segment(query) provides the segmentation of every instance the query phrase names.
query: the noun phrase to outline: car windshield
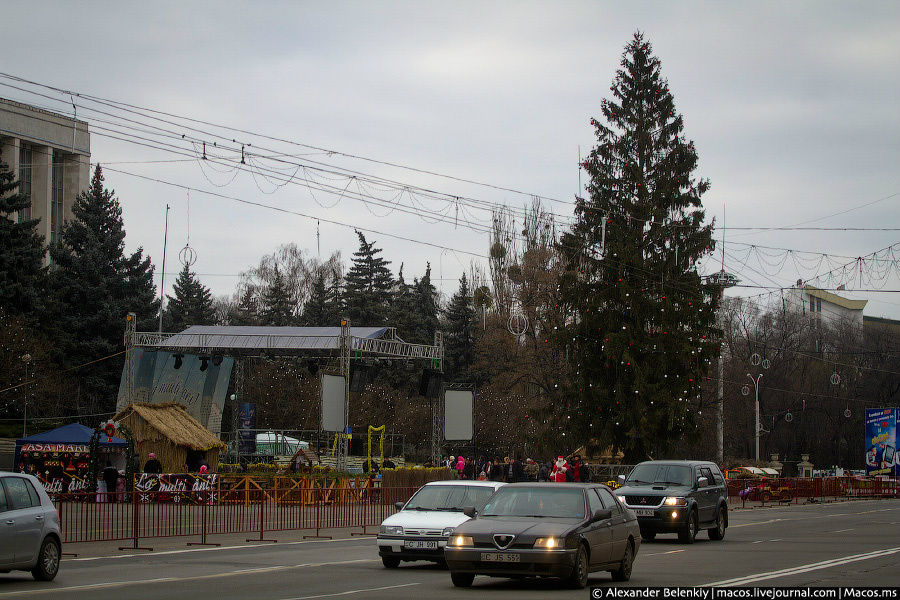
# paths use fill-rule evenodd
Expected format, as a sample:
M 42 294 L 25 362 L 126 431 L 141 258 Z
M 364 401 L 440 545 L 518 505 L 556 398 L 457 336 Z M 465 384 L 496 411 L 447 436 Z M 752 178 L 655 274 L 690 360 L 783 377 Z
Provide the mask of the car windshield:
M 531 487 L 500 488 L 485 506 L 481 516 L 547 517 L 583 519 L 585 515 L 584 497 L 581 489 L 575 488 Z
M 636 466 L 627 479 L 627 483 L 642 484 L 666 484 L 690 486 L 692 469 L 688 466 L 680 465 L 654 464 L 642 464 Z
M 409 501 L 403 509 L 408 510 L 433 510 L 437 511 L 448 510 L 461 510 L 466 507 L 473 506 L 479 511 L 494 491 L 494 487 L 486 486 L 444 485 L 423 486 Z

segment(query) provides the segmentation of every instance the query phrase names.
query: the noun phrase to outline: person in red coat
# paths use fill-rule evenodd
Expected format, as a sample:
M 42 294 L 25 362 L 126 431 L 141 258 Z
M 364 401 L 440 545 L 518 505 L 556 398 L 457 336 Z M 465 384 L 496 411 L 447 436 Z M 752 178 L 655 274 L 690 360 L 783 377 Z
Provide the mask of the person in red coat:
M 556 463 L 554 463 L 550 476 L 550 480 L 556 482 L 566 482 L 566 473 L 569 467 L 569 466 L 564 457 L 560 455 L 557 459 Z

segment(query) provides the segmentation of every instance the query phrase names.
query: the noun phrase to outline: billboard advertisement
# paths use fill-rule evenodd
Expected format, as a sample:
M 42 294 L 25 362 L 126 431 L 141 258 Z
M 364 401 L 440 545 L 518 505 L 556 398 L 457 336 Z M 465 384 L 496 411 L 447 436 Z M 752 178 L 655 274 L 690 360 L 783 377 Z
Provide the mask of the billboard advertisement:
M 230 357 L 222 357 L 221 361 L 208 358 L 203 362 L 199 356 L 188 354 L 179 355 L 177 362 L 174 354 L 164 351 L 150 351 L 139 348 L 134 349 L 134 402 L 154 403 L 177 402 L 185 406 L 188 413 L 217 436 L 221 430 L 221 419 L 234 360 Z M 125 368 L 123 368 L 118 395 L 117 411 L 125 408 Z
M 865 451 L 866 475 L 879 475 L 896 476 L 898 472 L 897 439 L 897 421 L 900 414 L 900 409 L 894 408 L 880 408 L 878 409 L 866 409 L 865 425 L 866 429 L 866 449 Z

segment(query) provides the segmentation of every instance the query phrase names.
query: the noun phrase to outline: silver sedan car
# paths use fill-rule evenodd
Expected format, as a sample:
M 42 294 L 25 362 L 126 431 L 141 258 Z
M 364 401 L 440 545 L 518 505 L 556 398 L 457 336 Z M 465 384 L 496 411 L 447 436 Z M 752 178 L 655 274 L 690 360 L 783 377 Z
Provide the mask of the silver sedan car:
M 58 514 L 49 497 L 38 480 L 30 475 L 5 472 L 0 472 L 0 573 L 15 570 L 30 571 L 36 580 L 51 581 L 56 575 L 60 566 L 61 539 Z

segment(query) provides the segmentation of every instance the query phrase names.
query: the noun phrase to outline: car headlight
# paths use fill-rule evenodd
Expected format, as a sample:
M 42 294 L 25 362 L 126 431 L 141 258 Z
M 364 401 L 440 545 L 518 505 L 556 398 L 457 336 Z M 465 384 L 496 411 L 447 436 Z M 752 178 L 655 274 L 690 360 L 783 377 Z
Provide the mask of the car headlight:
M 666 497 L 664 500 L 664 504 L 667 506 L 686 506 L 687 502 L 686 498 L 682 497 Z
M 404 533 L 403 526 L 387 526 L 381 525 L 379 531 L 380 534 L 391 535 L 398 535 L 402 536 Z
M 618 500 L 624 505 L 625 503 L 626 505 L 626 499 L 625 495 L 617 495 Z
M 456 535 L 451 537 L 449 541 L 449 545 L 453 547 L 470 547 L 474 546 L 474 542 L 472 536 Z
M 442 537 L 448 537 L 453 533 L 454 529 L 453 527 L 447 527 L 442 530 Z
M 556 537 L 541 537 L 536 539 L 533 547 L 537 549 L 556 549 L 562 547 L 563 543 L 561 539 Z

